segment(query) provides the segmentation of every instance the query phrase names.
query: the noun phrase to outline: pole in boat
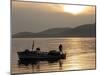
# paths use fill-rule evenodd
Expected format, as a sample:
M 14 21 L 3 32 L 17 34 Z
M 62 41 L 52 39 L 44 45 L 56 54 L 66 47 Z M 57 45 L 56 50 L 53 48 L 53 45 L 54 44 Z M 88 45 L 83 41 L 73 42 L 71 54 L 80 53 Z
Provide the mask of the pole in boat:
M 32 50 L 33 52 L 34 45 L 34 41 L 33 39 Z

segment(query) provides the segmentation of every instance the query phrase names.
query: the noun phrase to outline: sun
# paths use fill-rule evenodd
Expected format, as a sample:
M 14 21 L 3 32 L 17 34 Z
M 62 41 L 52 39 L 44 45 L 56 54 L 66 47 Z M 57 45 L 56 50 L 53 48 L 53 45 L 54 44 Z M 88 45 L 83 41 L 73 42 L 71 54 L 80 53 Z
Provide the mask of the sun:
M 83 6 L 73 5 L 64 5 L 64 12 L 70 13 L 76 15 L 82 13 L 85 9 L 87 7 Z

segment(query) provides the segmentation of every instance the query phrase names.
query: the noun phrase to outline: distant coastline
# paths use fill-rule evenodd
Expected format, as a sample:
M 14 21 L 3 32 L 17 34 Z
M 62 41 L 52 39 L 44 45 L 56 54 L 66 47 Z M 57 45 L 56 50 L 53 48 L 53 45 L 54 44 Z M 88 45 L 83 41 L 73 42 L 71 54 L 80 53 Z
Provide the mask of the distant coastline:
M 73 28 L 66 28 L 68 27 L 64 28 L 54 28 L 43 31 L 38 33 L 28 32 L 21 32 L 14 34 L 12 34 L 12 38 L 44 38 L 42 37 L 47 38 L 45 37 L 55 38 L 60 37 L 58 38 L 63 37 L 96 37 L 96 24 L 95 23 L 93 24 L 87 24 L 83 25 Z

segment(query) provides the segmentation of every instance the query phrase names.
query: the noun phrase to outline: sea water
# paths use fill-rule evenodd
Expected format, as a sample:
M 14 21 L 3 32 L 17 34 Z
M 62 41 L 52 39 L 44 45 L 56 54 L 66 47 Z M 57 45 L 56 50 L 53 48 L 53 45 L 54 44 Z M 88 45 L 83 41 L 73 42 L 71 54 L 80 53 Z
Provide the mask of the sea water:
M 96 67 L 96 39 L 94 38 L 14 38 L 12 39 L 11 48 L 11 73 L 31 73 L 46 72 L 59 71 L 63 71 L 76 70 L 95 69 Z M 32 45 L 34 39 L 34 49 L 32 50 L 36 50 L 37 47 L 39 47 L 41 51 L 45 51 L 47 52 L 51 50 L 60 50 L 58 49 L 60 44 L 62 44 L 63 48 L 63 51 L 66 52 L 67 56 L 66 54 L 66 59 L 64 60 L 60 60 L 56 62 L 52 63 L 48 63 L 47 61 L 41 61 L 38 63 L 34 65 L 30 65 L 26 66 L 25 65 L 19 66 L 18 63 L 18 59 L 19 61 L 18 57 L 17 52 L 24 51 L 25 49 L 29 49 L 31 52 L 32 48 Z

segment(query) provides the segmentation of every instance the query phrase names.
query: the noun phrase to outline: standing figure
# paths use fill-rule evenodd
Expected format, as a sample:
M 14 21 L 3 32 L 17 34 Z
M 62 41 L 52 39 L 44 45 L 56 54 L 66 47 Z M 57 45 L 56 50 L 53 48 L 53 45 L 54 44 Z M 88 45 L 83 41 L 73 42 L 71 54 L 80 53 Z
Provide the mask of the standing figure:
M 63 50 L 62 44 L 60 44 L 59 46 L 59 50 L 62 54 L 63 53 L 62 48 Z

